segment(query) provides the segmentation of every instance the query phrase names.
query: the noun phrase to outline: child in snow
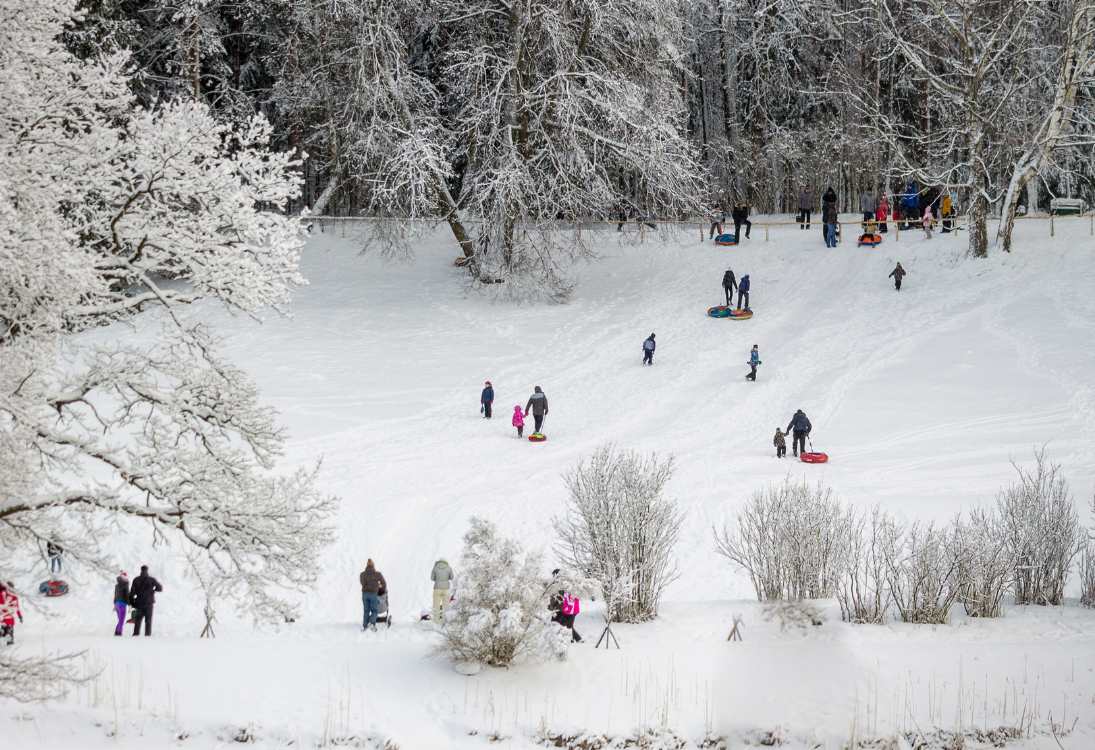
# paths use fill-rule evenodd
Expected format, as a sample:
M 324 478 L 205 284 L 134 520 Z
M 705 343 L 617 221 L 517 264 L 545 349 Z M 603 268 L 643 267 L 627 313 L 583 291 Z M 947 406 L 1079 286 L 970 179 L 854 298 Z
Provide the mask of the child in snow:
M 114 591 L 113 601 L 117 622 L 114 635 L 119 637 L 123 635 L 123 628 L 126 621 L 126 611 L 130 596 L 130 586 L 128 576 L 126 571 L 121 571 L 116 579 L 116 585 Z
M 746 379 L 756 382 L 757 367 L 762 363 L 760 362 L 758 346 L 754 344 L 750 353 L 750 359 L 748 363 L 751 368 L 750 374 L 746 375 Z
M 7 645 L 12 645 L 14 641 L 15 618 L 18 617 L 19 622 L 23 623 L 23 616 L 21 612 L 18 596 L 14 592 L 14 586 L 10 581 L 6 583 L 0 581 L 0 638 L 7 637 Z
M 514 412 L 512 418 L 512 424 L 516 429 L 518 438 L 523 437 L 524 417 L 521 405 L 514 405 Z
M 652 332 L 648 338 L 643 343 L 643 365 L 652 365 L 653 363 L 652 358 L 656 347 L 655 338 L 655 334 Z
M 925 208 L 922 220 L 923 226 L 925 233 L 926 239 L 931 239 L 934 219 L 930 203 Z
M 785 434 L 781 429 L 777 427 L 774 438 L 773 444 L 777 452 L 777 458 L 783 458 L 786 454 Z
M 494 391 L 491 381 L 487 380 L 481 393 L 481 412 L 484 418 L 489 419 L 492 417 L 492 406 L 494 398 Z

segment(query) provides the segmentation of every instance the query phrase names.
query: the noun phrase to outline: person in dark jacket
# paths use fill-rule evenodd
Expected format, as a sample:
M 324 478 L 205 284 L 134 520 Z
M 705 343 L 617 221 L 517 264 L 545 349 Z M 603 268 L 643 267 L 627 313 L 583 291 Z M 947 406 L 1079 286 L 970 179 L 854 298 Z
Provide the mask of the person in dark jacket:
M 582 638 L 574 626 L 576 615 L 564 613 L 564 602 L 570 595 L 563 589 L 559 589 L 556 593 L 551 596 L 549 602 L 549 609 L 553 612 L 552 621 L 557 623 L 570 630 L 572 634 L 572 643 L 582 642 Z M 553 582 L 558 577 L 559 573 L 559 568 L 552 571 Z
M 749 374 L 745 376 L 747 380 L 756 381 L 757 372 L 757 368 L 761 362 L 759 352 L 758 345 L 754 344 L 750 353 L 750 358 L 749 363 L 751 370 Z
M 364 613 L 363 618 L 363 630 L 369 629 L 376 630 L 376 623 L 381 603 L 380 598 L 381 592 L 387 590 L 386 582 L 383 576 L 376 568 L 373 560 L 368 558 L 365 569 L 360 573 L 359 580 L 361 587 Z
M 781 458 L 785 457 L 786 453 L 785 433 L 777 427 L 773 440 L 773 444 L 776 449 L 777 458 Z
M 743 225 L 745 226 L 745 238 L 748 239 L 751 231 L 751 223 L 748 218 L 749 214 L 749 207 L 747 203 L 743 202 L 736 205 L 732 211 L 732 217 L 735 227 L 735 237 L 739 243 L 741 240 L 740 230 Z
M 907 273 L 898 261 L 896 266 L 889 275 L 889 277 L 894 279 L 895 290 L 900 291 L 903 278 Z
M 123 629 L 125 621 L 127 606 L 130 595 L 130 584 L 126 571 L 121 571 L 117 577 L 113 598 L 114 609 L 117 617 L 117 623 L 114 636 L 123 636 Z
M 524 416 L 527 417 L 531 411 L 534 418 L 534 433 L 540 433 L 544 419 L 548 413 L 548 401 L 540 386 L 534 386 L 534 392 L 530 397 L 525 408 Z
M 133 618 L 134 628 L 131 636 L 138 636 L 142 621 L 144 622 L 144 635 L 147 637 L 151 635 L 153 612 L 155 601 L 155 593 L 164 591 L 161 584 L 148 574 L 148 565 L 142 565 L 140 569 L 140 575 L 133 580 L 130 590 L 129 601 L 134 610 Z
M 823 195 L 822 206 L 823 234 L 827 247 L 836 247 L 836 239 L 838 219 L 837 202 L 837 197 L 834 189 L 830 186 Z
M 744 301 L 744 309 L 750 312 L 749 301 L 750 281 L 749 274 L 744 274 L 741 279 L 738 286 L 738 296 L 737 309 L 743 309 L 743 299 Z
M 50 565 L 50 573 L 58 573 L 62 572 L 62 556 L 64 551 L 62 546 L 50 540 L 47 544 L 46 550 Z
M 492 405 L 494 398 L 494 390 L 491 381 L 487 380 L 481 394 L 481 408 L 484 418 L 490 419 L 492 415 Z
M 653 365 L 652 358 L 656 347 L 655 338 L 653 331 L 643 343 L 643 364 Z
M 813 204 L 812 197 L 806 185 L 804 185 L 799 193 L 798 202 L 800 229 L 807 231 L 810 227 L 811 213 L 813 209 Z
M 726 306 L 729 307 L 732 303 L 734 291 L 737 285 L 735 274 L 732 269 L 727 269 L 723 276 L 722 283 L 726 300 Z
M 787 427 L 787 432 L 792 434 L 792 447 L 794 456 L 798 457 L 800 450 L 805 453 L 805 442 L 812 429 L 812 425 L 807 417 L 800 408 L 794 414 Z

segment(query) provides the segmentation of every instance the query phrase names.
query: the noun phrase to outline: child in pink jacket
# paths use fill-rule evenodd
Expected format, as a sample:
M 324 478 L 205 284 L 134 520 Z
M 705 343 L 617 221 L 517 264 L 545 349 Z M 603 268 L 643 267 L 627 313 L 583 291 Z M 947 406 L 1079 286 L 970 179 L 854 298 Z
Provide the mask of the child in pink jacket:
M 517 429 L 517 435 L 519 438 L 523 436 L 524 416 L 521 405 L 515 405 L 512 420 L 512 425 Z
M 926 239 L 931 239 L 934 219 L 930 204 L 925 207 L 925 208 L 922 220 L 924 231 L 925 231 Z

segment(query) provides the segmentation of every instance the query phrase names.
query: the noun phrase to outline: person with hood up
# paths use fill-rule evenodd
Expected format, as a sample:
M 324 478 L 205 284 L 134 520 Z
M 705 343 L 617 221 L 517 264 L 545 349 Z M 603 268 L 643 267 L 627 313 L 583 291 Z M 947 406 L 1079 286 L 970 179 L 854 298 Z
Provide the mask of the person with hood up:
M 12 645 L 14 641 L 14 631 L 16 617 L 21 624 L 23 620 L 19 599 L 14 590 L 14 584 L 10 581 L 6 582 L 0 581 L 0 638 L 7 637 L 7 645 Z
M 801 230 L 807 230 L 810 228 L 811 214 L 813 207 L 812 197 L 807 186 L 803 185 L 798 197 L 799 221 Z
M 777 458 L 781 458 L 785 457 L 786 453 L 785 433 L 777 427 L 773 441 L 773 444 L 776 449 L 777 454 Z
M 492 415 L 492 406 L 494 398 L 494 391 L 491 381 L 487 380 L 481 393 L 481 411 L 485 419 L 490 419 Z
M 733 270 L 728 268 L 724 273 L 722 281 L 722 286 L 724 290 L 726 301 L 726 306 L 729 307 L 732 302 L 734 291 L 737 285 L 736 277 Z
M 802 410 L 798 409 L 794 414 L 786 429 L 787 432 L 792 434 L 792 445 L 794 457 L 798 457 L 800 452 L 805 452 L 806 449 L 805 444 L 807 438 L 812 430 L 812 426 L 809 420 Z
M 889 277 L 894 279 L 895 290 L 900 291 L 903 277 L 908 273 L 902 267 L 899 261 L 889 275 Z
M 761 363 L 759 355 L 758 345 L 754 344 L 750 353 L 750 357 L 749 364 L 751 369 L 750 373 L 745 376 L 747 380 L 756 381 L 757 368 Z
M 443 612 L 449 602 L 450 588 L 454 575 L 452 568 L 446 560 L 441 558 L 434 563 L 431 573 L 431 579 L 433 583 L 432 616 L 432 620 L 438 624 L 442 623 Z
M 934 217 L 931 204 L 926 204 L 923 211 L 922 223 L 926 239 L 931 239 L 934 221 Z
M 155 600 L 155 593 L 164 591 L 162 587 L 156 579 L 149 575 L 147 565 L 141 565 L 140 574 L 132 583 L 130 590 L 129 601 L 134 610 L 132 621 L 134 625 L 132 636 L 138 636 L 143 621 L 145 634 L 146 638 L 151 636 L 152 623 Z
M 363 606 L 363 630 L 371 629 L 376 631 L 376 623 L 380 610 L 380 594 L 387 589 L 386 581 L 383 576 L 376 568 L 373 560 L 368 558 L 365 569 L 359 574 L 359 581 L 361 586 Z
M 518 438 L 523 437 L 524 417 L 521 406 L 519 404 L 514 406 L 514 412 L 512 418 L 511 423 L 516 429 Z
M 582 638 L 574 626 L 575 620 L 580 611 L 580 600 L 561 587 L 557 593 L 553 594 L 549 602 L 549 607 L 554 614 L 552 620 L 570 630 L 572 634 L 572 643 L 582 642 Z M 552 571 L 553 582 L 558 577 L 560 570 L 556 569 Z
M 548 401 L 540 386 L 534 386 L 534 392 L 530 397 L 525 407 L 524 413 L 524 417 L 528 418 L 530 411 L 534 418 L 534 433 L 541 433 L 543 423 L 544 419 L 548 413 Z
M 130 583 L 126 571 L 121 571 L 117 577 L 113 597 L 113 604 L 115 613 L 117 618 L 117 622 L 114 634 L 116 636 L 122 636 L 125 622 L 126 613 L 130 595 Z
M 643 343 L 643 365 L 652 365 L 653 363 L 652 358 L 656 347 L 655 338 L 655 334 L 652 332 Z
M 942 232 L 947 233 L 951 232 L 953 227 L 954 201 L 950 192 L 946 191 L 942 195 L 940 207 L 942 220 Z
M 888 233 L 887 218 L 889 214 L 889 203 L 885 194 L 881 194 L 876 212 L 876 220 L 878 224 L 878 231 L 881 233 Z
M 737 309 L 743 309 L 743 299 L 744 301 L 744 309 L 747 311 L 751 311 L 749 304 L 750 278 L 748 274 L 742 276 L 738 286 L 738 296 Z

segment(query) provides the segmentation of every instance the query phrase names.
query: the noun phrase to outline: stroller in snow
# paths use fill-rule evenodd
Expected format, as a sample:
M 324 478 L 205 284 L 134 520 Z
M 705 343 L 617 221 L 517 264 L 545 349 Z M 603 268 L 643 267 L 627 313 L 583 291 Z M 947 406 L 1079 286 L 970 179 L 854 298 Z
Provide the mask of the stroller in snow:
M 383 623 L 390 629 L 392 622 L 389 607 L 389 599 L 387 590 L 385 589 L 378 592 L 378 596 L 380 601 L 378 609 L 377 619 L 377 623 Z

